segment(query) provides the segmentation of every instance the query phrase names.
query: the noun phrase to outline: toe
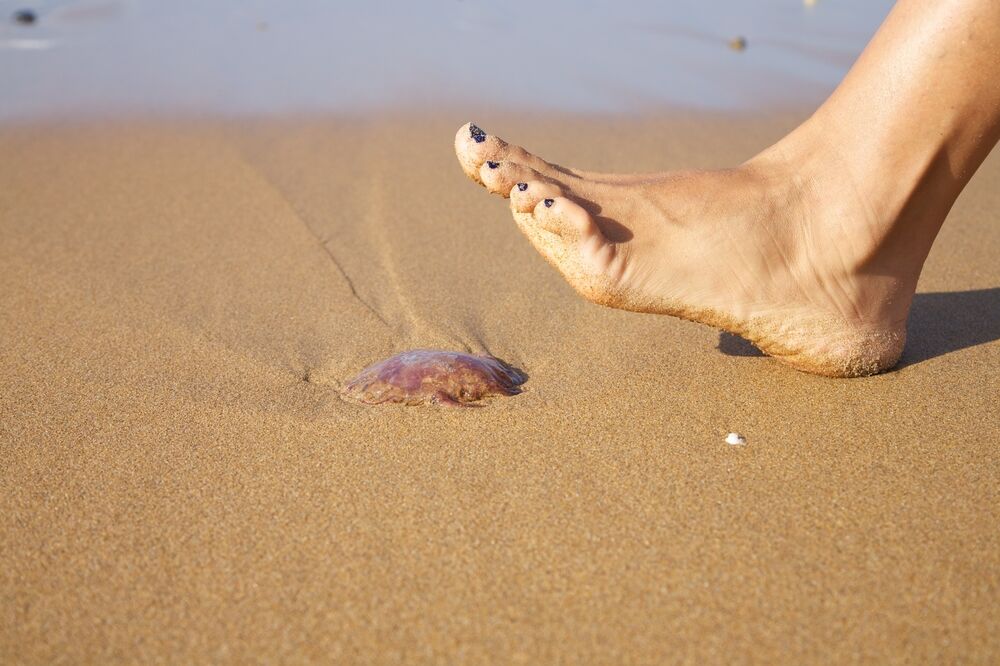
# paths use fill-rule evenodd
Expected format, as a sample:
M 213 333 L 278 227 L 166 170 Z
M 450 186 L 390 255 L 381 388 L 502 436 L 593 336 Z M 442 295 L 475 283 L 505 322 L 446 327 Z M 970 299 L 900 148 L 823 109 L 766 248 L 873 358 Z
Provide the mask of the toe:
M 540 227 L 552 233 L 559 235 L 568 240 L 573 239 L 581 239 L 600 232 L 589 213 L 579 205 L 566 197 L 546 197 L 537 203 L 533 210 L 533 217 Z
M 509 193 L 512 211 L 519 213 L 532 213 L 539 202 L 547 198 L 554 198 L 563 196 L 562 189 L 554 183 L 538 180 L 527 180 L 516 183 Z
M 495 194 L 499 194 L 508 197 L 512 189 L 516 189 L 516 183 L 530 181 L 538 178 L 539 174 L 530 168 L 514 162 L 487 160 L 479 169 L 479 179 L 486 189 Z
M 460 164 L 467 175 L 476 182 L 481 183 L 480 169 L 489 160 L 500 161 L 506 153 L 507 145 L 501 138 L 489 134 L 473 123 L 467 123 L 458 130 L 455 139 L 455 152 Z
M 549 163 L 519 146 L 510 144 L 498 137 L 487 132 L 474 123 L 470 122 L 460 128 L 455 136 L 455 151 L 463 170 L 474 181 L 481 182 L 480 168 L 487 161 L 507 161 L 517 163 L 532 168 L 544 177 L 560 179 L 572 176 L 572 172 Z
M 531 215 L 516 215 L 522 228 L 534 225 L 535 229 L 524 229 L 535 245 L 579 293 L 590 301 L 607 305 L 613 304 L 614 285 L 620 283 L 626 266 L 626 255 L 619 244 L 610 242 L 592 217 L 582 206 L 565 197 L 549 197 L 539 202 Z
M 583 207 L 568 198 L 556 196 L 540 200 L 531 213 L 514 213 L 515 221 L 543 257 L 559 270 L 567 281 L 582 295 L 590 301 L 608 304 L 611 285 L 609 280 L 622 262 L 616 244 L 609 242 L 591 216 Z

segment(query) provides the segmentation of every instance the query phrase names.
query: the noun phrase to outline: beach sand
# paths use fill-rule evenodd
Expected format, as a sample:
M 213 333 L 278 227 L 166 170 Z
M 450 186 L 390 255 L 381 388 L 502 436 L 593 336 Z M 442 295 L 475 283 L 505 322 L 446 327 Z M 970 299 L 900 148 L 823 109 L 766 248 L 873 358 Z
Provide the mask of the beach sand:
M 757 118 L 693 113 L 607 118 L 439 113 L 416 118 L 389 115 L 256 121 L 187 120 L 7 126 L 0 131 L 0 501 L 0 660 L 4 663 L 344 663 L 995 662 L 1000 656 L 1000 156 L 994 151 L 956 205 L 927 262 L 911 317 L 908 348 L 898 369 L 869 379 L 834 380 L 798 373 L 703 325 L 593 306 L 579 298 L 520 236 L 504 203 L 465 179 L 451 151 L 455 129 L 469 120 L 558 162 L 601 171 L 732 166 L 779 137 L 801 119 L 792 114 Z M 364 366 L 411 347 L 491 353 L 528 373 L 525 393 L 478 408 L 366 407 L 342 401 L 337 390 Z M 732 430 L 747 437 L 745 447 L 725 443 Z

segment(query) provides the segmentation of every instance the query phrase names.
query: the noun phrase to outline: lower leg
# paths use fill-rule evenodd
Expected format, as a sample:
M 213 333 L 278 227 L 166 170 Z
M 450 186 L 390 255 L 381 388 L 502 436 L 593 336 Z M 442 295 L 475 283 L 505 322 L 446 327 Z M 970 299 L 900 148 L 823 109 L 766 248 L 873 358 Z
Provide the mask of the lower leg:
M 842 170 L 846 181 L 853 183 L 879 225 L 877 246 L 892 250 L 874 258 L 869 269 L 896 275 L 914 283 L 941 224 L 959 194 L 1000 137 L 1000 4 L 992 0 L 900 0 L 842 83 L 810 119 L 758 159 L 790 159 L 780 152 L 809 150 L 824 157 L 819 169 Z M 808 156 L 798 155 L 791 158 L 796 163 L 810 162 Z

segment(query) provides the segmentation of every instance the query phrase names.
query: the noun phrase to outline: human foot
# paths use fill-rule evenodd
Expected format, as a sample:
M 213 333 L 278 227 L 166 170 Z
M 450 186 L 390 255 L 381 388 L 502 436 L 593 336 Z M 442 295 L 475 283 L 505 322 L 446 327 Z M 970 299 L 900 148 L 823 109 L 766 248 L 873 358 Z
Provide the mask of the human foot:
M 796 150 L 782 144 L 735 169 L 616 176 L 583 172 L 551 164 L 470 124 L 460 129 L 454 142 L 458 159 L 468 176 L 493 193 L 509 197 L 515 221 L 539 252 L 587 299 L 614 308 L 672 315 L 717 327 L 747 338 L 765 352 L 802 371 L 837 377 L 871 375 L 894 366 L 903 350 L 907 315 L 923 258 L 893 247 L 892 225 L 877 217 L 856 186 L 831 165 L 795 158 Z

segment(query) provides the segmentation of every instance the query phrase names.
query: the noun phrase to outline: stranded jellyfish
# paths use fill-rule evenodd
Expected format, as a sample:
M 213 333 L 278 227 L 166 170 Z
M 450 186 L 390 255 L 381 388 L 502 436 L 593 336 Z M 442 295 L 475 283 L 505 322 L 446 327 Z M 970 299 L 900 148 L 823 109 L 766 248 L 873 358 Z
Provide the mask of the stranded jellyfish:
M 344 393 L 350 398 L 366 404 L 397 403 L 416 405 L 427 403 L 457 406 L 472 403 L 493 395 L 511 396 L 521 392 L 520 386 L 528 378 L 524 373 L 492 356 L 480 356 L 456 352 L 425 350 L 414 350 L 400 353 L 368 367 L 346 385 Z

